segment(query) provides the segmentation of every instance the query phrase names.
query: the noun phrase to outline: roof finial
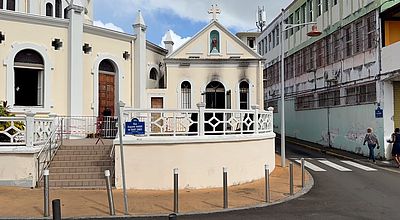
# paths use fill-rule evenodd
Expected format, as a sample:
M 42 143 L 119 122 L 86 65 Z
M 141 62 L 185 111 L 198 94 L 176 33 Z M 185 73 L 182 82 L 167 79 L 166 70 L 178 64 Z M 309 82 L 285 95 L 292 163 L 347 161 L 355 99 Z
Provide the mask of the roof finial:
M 213 5 L 212 4 L 212 8 L 208 11 L 209 14 L 213 14 L 213 18 L 212 21 L 216 21 L 218 20 L 217 18 L 217 14 L 221 14 L 221 10 L 219 9 L 217 4 Z

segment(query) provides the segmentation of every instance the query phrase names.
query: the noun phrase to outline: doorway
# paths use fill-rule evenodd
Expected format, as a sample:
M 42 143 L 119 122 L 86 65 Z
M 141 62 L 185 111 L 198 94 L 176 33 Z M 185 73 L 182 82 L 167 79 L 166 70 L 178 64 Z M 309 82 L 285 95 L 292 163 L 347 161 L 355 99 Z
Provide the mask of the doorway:
M 116 97 L 115 90 L 116 84 L 115 77 L 116 73 L 114 65 L 112 64 L 110 60 L 104 60 L 100 63 L 99 70 L 99 87 L 98 85 L 99 90 L 98 103 L 99 103 L 98 114 L 100 116 L 114 116 L 115 114 L 115 101 Z

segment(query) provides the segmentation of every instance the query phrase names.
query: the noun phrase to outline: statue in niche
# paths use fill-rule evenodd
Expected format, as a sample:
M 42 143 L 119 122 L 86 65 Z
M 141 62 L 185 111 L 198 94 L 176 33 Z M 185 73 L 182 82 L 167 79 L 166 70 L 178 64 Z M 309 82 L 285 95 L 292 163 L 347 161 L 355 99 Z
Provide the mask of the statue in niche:
M 210 46 L 210 53 L 220 53 L 219 42 L 219 35 L 218 31 L 214 30 L 210 33 L 210 41 L 211 39 Z

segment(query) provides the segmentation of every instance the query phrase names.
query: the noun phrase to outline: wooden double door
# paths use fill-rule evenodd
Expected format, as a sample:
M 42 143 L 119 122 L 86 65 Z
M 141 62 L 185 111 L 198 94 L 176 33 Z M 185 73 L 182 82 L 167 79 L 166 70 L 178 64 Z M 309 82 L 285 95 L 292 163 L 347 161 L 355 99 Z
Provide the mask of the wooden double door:
M 115 74 L 103 73 L 99 72 L 99 101 L 98 99 L 99 106 L 99 110 L 98 115 L 101 116 L 114 116 L 115 114 L 115 100 L 116 96 L 115 91 Z

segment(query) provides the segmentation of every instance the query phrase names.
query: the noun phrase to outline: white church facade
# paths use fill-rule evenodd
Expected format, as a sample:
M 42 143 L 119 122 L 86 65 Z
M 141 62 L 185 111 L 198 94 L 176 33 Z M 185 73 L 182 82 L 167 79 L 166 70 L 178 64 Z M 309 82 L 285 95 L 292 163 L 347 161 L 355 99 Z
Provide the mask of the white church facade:
M 263 72 L 264 59 L 217 21 L 217 9 L 213 7 L 213 20 L 188 41 L 175 51 L 170 35 L 165 41 L 166 49 L 148 41 L 146 37 L 147 27 L 139 10 L 133 25 L 133 35 L 93 26 L 93 1 L 88 0 L 22 1 L 2 0 L 0 4 L 0 61 L 0 100 L 15 117 L 0 117 L 0 125 L 6 125 L 0 132 L 0 185 L 36 186 L 41 177 L 43 169 L 48 167 L 58 148 L 53 149 L 52 143 L 58 145 L 57 131 L 61 118 L 61 127 L 72 136 L 77 131 L 81 137 L 91 136 L 86 130 L 99 130 L 99 118 L 117 115 L 118 103 L 123 102 L 126 106 L 122 108 L 123 120 L 129 122 L 134 117 L 146 122 L 146 131 L 142 137 L 124 135 L 127 162 L 144 169 L 127 169 L 128 188 L 151 188 L 168 189 L 169 170 L 179 165 L 183 171 L 194 168 L 199 170 L 193 173 L 188 172 L 187 185 L 200 188 L 217 186 L 219 182 L 217 168 L 224 166 L 241 167 L 237 173 L 233 172 L 230 184 L 237 184 L 263 177 L 262 168 L 267 163 L 272 171 L 275 165 L 274 136 L 272 129 L 272 112 L 263 110 Z M 119 148 L 115 146 L 115 186 L 121 186 Z M 158 167 L 151 165 L 149 159 L 180 155 L 176 160 L 157 160 Z M 149 168 L 158 173 L 165 169 L 163 174 L 157 174 L 159 185 L 150 186 L 155 177 L 149 175 Z M 203 175 L 203 180 L 194 185 L 190 181 Z M 72 119 L 81 123 L 79 129 L 73 124 Z M 145 174 L 139 183 L 134 176 Z M 246 155 L 248 159 L 237 160 L 237 156 Z M 215 155 L 203 159 L 197 155 Z M 43 157 L 48 152 L 50 160 Z M 171 150 L 165 151 L 167 145 Z M 117 139 L 113 142 L 118 145 Z

